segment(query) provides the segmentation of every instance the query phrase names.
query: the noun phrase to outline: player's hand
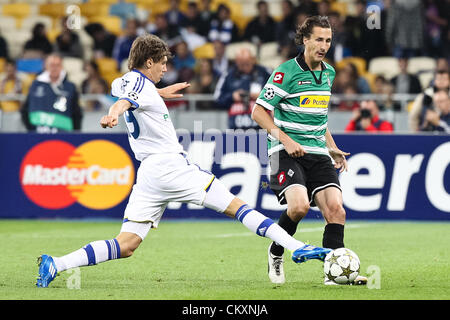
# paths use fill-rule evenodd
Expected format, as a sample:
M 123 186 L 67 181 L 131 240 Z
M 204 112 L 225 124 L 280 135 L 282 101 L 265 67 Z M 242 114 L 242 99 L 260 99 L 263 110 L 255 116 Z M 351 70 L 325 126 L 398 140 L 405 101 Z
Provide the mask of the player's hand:
M 118 117 L 113 116 L 109 115 L 105 115 L 107 116 L 103 116 L 100 121 L 100 125 L 104 128 L 112 128 L 118 124 Z
M 291 139 L 290 139 L 284 143 L 284 146 L 287 153 L 292 157 L 299 157 L 304 156 L 307 152 L 300 144 Z
M 186 82 L 182 82 L 180 83 L 176 83 L 172 85 L 168 86 L 164 88 L 158 89 L 157 90 L 161 97 L 168 99 L 180 98 L 183 97 L 183 94 L 177 93 L 177 92 L 189 87 L 190 87 L 190 84 Z
M 331 156 L 334 160 L 335 161 L 335 165 L 334 165 L 336 169 L 340 169 L 340 173 L 344 171 L 348 171 L 348 167 L 347 163 L 346 156 L 350 155 L 350 153 L 342 151 L 338 149 L 329 149 L 329 152 Z

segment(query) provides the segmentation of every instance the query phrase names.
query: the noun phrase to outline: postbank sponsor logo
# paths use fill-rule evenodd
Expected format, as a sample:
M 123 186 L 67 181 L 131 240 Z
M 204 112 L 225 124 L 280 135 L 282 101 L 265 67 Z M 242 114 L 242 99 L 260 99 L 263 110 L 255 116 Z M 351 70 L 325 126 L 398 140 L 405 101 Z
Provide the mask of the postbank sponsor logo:
M 330 98 L 330 96 L 324 95 L 307 95 L 303 96 L 300 96 L 300 107 L 315 108 L 327 108 Z

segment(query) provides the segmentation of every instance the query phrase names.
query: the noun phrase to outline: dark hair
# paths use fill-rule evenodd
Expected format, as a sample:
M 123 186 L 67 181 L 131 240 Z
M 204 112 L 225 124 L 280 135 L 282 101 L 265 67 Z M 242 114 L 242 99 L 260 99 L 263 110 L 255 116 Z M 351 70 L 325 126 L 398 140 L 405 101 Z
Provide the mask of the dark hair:
M 128 69 L 132 70 L 136 68 L 144 68 L 145 63 L 148 59 L 152 59 L 154 63 L 159 63 L 164 57 L 171 58 L 171 53 L 168 46 L 165 42 L 155 35 L 151 34 L 145 34 L 135 39 L 130 50 L 128 65 Z
M 331 29 L 331 26 L 327 16 L 321 16 L 315 15 L 317 16 L 311 16 L 307 18 L 301 26 L 298 26 L 296 31 L 295 38 L 295 44 L 297 45 L 301 45 L 303 44 L 303 40 L 304 38 L 308 38 L 311 36 L 314 27 L 329 28 Z

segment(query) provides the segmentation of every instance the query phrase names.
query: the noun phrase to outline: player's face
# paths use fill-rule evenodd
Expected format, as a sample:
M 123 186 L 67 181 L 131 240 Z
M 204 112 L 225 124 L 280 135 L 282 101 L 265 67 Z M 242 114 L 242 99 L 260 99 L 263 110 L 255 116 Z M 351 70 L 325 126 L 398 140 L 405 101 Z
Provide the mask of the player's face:
M 332 33 L 331 28 L 313 27 L 313 31 L 310 37 L 304 40 L 305 50 L 305 56 L 307 56 L 311 62 L 319 62 L 323 60 L 331 45 Z
M 150 69 L 151 79 L 155 82 L 153 83 L 158 83 L 161 79 L 163 76 L 166 71 L 167 73 L 167 57 L 164 57 L 162 60 L 156 63 L 151 63 Z

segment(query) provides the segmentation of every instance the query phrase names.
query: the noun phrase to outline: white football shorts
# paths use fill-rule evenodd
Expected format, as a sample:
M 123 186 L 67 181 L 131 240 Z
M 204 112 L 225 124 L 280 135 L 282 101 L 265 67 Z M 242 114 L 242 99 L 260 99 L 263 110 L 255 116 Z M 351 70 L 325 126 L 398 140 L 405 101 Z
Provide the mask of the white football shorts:
M 144 159 L 138 169 L 136 182 L 132 189 L 124 215 L 124 227 L 127 221 L 151 223 L 151 227 L 157 227 L 166 207 L 169 202 L 178 202 L 191 203 L 210 208 L 222 213 L 228 206 L 235 197 L 211 172 L 202 169 L 197 165 L 190 162 L 184 154 L 178 153 L 168 153 L 166 154 L 153 154 Z M 122 227 L 122 231 L 126 230 Z

